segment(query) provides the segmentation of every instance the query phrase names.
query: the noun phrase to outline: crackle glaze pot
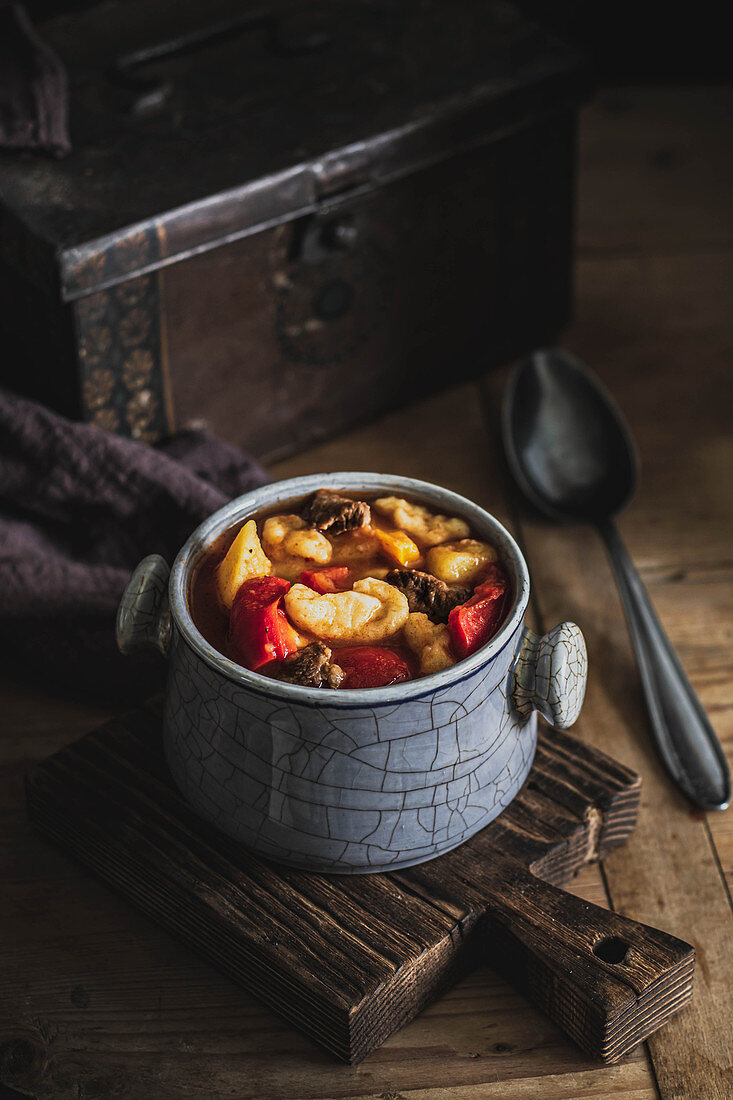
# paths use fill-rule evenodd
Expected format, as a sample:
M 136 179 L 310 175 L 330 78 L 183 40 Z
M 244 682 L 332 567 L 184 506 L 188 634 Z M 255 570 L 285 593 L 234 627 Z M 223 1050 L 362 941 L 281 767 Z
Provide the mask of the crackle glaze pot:
M 451 850 L 489 823 L 512 801 L 527 777 L 536 748 L 538 710 L 556 728 L 570 727 L 578 715 L 585 690 L 586 652 L 582 633 L 573 623 L 563 623 L 541 638 L 523 626 L 529 595 L 528 569 L 514 539 L 491 515 L 462 497 L 434 485 L 403 477 L 362 473 L 339 473 L 296 478 L 263 487 L 234 500 L 207 520 L 190 537 L 170 569 L 160 556 L 147 557 L 136 569 L 121 602 L 116 628 L 122 652 L 153 645 L 169 658 L 169 669 L 164 718 L 164 747 L 171 773 L 182 794 L 201 816 L 264 857 L 313 871 L 340 873 L 377 872 L 414 865 Z M 511 577 L 515 601 L 500 631 L 485 647 L 450 669 L 406 683 L 368 690 L 324 690 L 277 682 L 248 671 L 217 652 L 199 633 L 189 613 L 189 581 L 200 558 L 223 531 L 260 511 L 325 486 L 357 492 L 412 496 L 441 512 L 466 518 L 475 534 L 494 545 Z

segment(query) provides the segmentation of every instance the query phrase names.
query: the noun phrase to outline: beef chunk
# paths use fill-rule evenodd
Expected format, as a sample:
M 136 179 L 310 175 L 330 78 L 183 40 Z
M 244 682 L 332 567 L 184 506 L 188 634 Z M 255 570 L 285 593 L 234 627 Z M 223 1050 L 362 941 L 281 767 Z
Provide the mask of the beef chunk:
M 446 583 L 427 573 L 410 569 L 393 569 L 385 577 L 386 581 L 403 592 L 407 599 L 410 612 L 425 613 L 431 621 L 437 623 L 446 623 L 451 609 L 465 602 L 470 596 L 472 591 L 469 587 L 449 587 Z
M 314 493 L 306 506 L 303 516 L 306 522 L 314 526 L 320 531 L 327 531 L 333 536 L 368 525 L 370 521 L 370 508 L 366 502 L 352 500 L 334 491 L 327 489 L 320 489 Z
M 343 672 L 339 666 L 331 663 L 332 650 L 322 642 L 315 641 L 283 661 L 275 674 L 277 679 L 286 682 L 312 687 L 322 687 L 337 688 L 343 678 Z

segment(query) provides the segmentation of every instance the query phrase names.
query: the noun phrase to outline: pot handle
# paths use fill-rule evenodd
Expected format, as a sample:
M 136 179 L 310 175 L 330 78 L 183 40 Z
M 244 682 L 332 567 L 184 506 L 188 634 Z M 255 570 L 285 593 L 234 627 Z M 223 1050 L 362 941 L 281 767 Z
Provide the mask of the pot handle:
M 514 668 L 513 700 L 518 712 L 527 717 L 536 709 L 555 729 L 565 729 L 573 725 L 579 715 L 585 694 L 587 677 L 587 652 L 584 637 L 578 626 L 571 622 L 563 622 L 541 637 L 527 628 Z
M 134 570 L 120 601 L 116 623 L 116 636 L 119 650 L 126 655 L 140 650 L 154 648 L 167 657 L 171 628 L 171 618 L 168 593 L 170 569 L 165 560 L 157 553 L 144 558 Z

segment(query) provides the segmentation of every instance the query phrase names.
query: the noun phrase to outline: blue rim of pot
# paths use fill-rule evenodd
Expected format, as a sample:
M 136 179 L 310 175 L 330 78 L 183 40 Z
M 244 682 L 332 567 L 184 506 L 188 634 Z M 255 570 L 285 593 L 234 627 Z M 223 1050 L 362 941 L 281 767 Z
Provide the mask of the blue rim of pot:
M 358 709 L 422 698 L 461 682 L 494 659 L 511 640 L 524 617 L 529 602 L 530 580 L 525 560 L 516 542 L 503 525 L 488 512 L 461 495 L 432 483 L 397 475 L 350 471 L 309 475 L 269 483 L 232 500 L 201 523 L 191 535 L 178 554 L 171 569 L 169 596 L 174 625 L 185 642 L 205 663 L 228 679 L 262 696 L 282 699 L 295 704 L 344 709 Z M 501 628 L 488 643 L 469 657 L 449 668 L 408 682 L 379 688 L 334 690 L 284 683 L 247 670 L 222 654 L 205 640 L 193 622 L 189 607 L 190 578 L 198 562 L 215 540 L 227 529 L 278 503 L 305 496 L 323 486 L 350 492 L 405 493 L 448 514 L 463 517 L 476 534 L 490 541 L 510 571 L 515 601 Z

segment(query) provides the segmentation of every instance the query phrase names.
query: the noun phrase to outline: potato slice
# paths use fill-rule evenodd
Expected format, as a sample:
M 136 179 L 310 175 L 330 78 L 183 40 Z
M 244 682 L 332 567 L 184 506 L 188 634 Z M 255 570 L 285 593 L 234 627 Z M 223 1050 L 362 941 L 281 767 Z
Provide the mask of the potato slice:
M 471 539 L 464 539 L 431 548 L 426 557 L 427 570 L 439 579 L 449 583 L 473 584 L 477 581 L 486 565 L 497 560 L 497 554 L 493 547 L 486 543 Z
M 449 517 L 432 512 L 424 506 L 396 497 L 385 497 L 375 500 L 373 506 L 377 512 L 390 517 L 395 525 L 412 537 L 421 545 L 428 547 L 443 543 L 450 539 L 459 539 L 469 535 L 469 526 L 465 521 L 457 517 Z
M 249 520 L 241 529 L 232 543 L 226 555 L 217 568 L 215 577 L 217 594 L 224 608 L 231 609 L 236 593 L 243 582 L 253 577 L 270 575 L 272 571 L 272 564 L 262 549 L 254 520 Z
M 414 541 L 403 531 L 386 532 L 380 529 L 374 529 L 383 552 L 392 563 L 399 566 L 408 567 L 418 561 L 421 557 L 421 551 Z

